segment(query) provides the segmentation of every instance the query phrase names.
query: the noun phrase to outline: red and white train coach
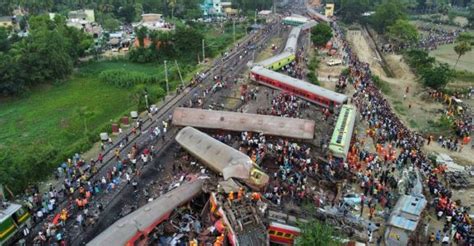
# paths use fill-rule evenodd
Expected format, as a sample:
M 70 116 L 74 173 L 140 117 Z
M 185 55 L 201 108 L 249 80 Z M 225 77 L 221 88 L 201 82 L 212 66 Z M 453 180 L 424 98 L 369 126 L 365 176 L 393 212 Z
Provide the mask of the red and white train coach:
M 348 99 L 346 95 L 335 92 L 292 77 L 269 70 L 260 66 L 255 66 L 250 73 L 250 78 L 254 81 L 263 85 L 288 92 L 313 103 L 324 107 L 331 108 L 335 106 L 347 103 Z

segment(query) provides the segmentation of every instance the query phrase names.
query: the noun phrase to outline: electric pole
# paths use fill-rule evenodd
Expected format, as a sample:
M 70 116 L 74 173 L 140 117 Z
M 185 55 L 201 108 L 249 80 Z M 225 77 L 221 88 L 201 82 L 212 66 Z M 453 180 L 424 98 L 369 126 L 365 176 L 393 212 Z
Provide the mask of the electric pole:
M 166 88 L 166 92 L 168 96 L 169 93 L 169 86 L 168 75 L 167 66 L 167 62 L 166 59 L 164 62 L 165 74 Z
M 205 60 L 205 41 L 206 40 L 202 39 L 202 48 L 203 60 L 202 60 L 204 64 Z
M 256 26 L 257 22 L 257 9 L 255 9 L 255 16 L 254 23 Z
M 235 35 L 235 18 L 233 18 L 233 42 L 235 43 L 236 40 Z
M 175 64 L 178 70 L 178 72 L 181 82 L 181 83 L 184 90 L 184 85 L 185 87 L 184 83 L 180 70 L 179 66 L 177 62 L 177 60 L 175 60 Z

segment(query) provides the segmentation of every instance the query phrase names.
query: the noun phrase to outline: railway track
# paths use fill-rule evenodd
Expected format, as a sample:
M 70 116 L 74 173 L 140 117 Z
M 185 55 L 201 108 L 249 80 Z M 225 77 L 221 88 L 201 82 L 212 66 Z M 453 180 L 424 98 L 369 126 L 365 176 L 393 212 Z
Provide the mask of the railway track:
M 170 114 L 175 107 L 179 106 L 191 98 L 195 93 L 200 94 L 201 87 L 199 83 L 195 85 L 187 87 L 184 92 L 175 96 L 164 104 L 157 113 L 155 117 L 155 120 L 147 119 L 146 124 L 143 128 L 143 132 L 159 124 L 162 120 L 167 119 L 167 115 Z M 246 52 L 245 59 L 240 59 L 240 56 L 245 49 L 237 49 L 232 53 L 223 59 L 219 59 L 212 68 L 205 72 L 206 74 L 206 78 L 201 85 L 206 86 L 212 85 L 212 76 L 219 70 L 221 66 L 230 65 L 234 67 L 228 75 L 232 76 L 241 73 L 246 67 L 246 63 L 250 58 L 250 52 Z M 104 198 L 102 199 L 99 198 L 99 202 L 103 200 L 108 203 L 105 206 L 104 213 L 106 213 L 110 205 L 118 201 L 121 196 L 122 190 L 123 192 L 128 185 L 122 185 L 116 189 L 113 195 L 110 195 L 111 199 Z M 157 156 L 163 155 L 166 150 L 174 141 L 174 137 L 177 133 L 177 129 L 173 127 L 170 127 L 167 139 L 161 145 L 157 154 Z M 248 37 L 242 42 L 246 42 L 257 39 L 257 44 L 260 45 L 268 41 L 271 35 L 259 33 Z M 123 149 L 132 146 L 132 142 L 137 143 L 138 146 L 147 146 L 153 144 L 146 136 L 141 140 L 139 135 L 131 142 Z M 70 238 L 73 245 L 80 245 L 80 242 L 85 241 L 83 239 L 89 240 L 89 237 L 84 237 L 83 233 L 77 233 L 76 237 Z M 146 172 L 151 168 L 156 168 L 151 165 L 147 165 L 146 167 L 142 166 L 142 173 Z M 239 59 L 235 62 L 237 66 L 231 64 L 237 59 Z M 100 170 L 105 170 L 102 166 Z M 98 174 L 98 178 L 102 177 Z
M 231 53 L 214 61 L 212 67 L 204 71 L 204 80 L 200 83 L 192 85 L 188 85 L 183 92 L 174 96 L 163 104 L 158 111 L 152 118 L 148 118 L 141 123 L 143 123 L 141 132 L 145 132 L 149 129 L 158 125 L 163 120 L 167 119 L 168 114 L 170 114 L 174 108 L 182 104 L 191 98 L 193 94 L 198 92 L 201 86 L 205 86 L 212 83 L 212 77 L 222 66 L 229 65 L 237 59 L 238 69 L 233 70 L 236 72 L 246 66 L 243 62 L 247 60 L 250 53 L 249 51 L 247 55 L 247 59 L 240 60 L 240 56 L 246 50 L 241 47 L 250 42 L 257 40 L 258 44 L 268 41 L 268 36 L 263 33 L 260 32 L 249 35 L 240 41 L 240 45 L 232 49 Z M 115 157 L 113 152 L 125 138 L 125 135 L 128 136 L 129 140 L 120 151 L 121 155 L 128 153 L 134 144 L 141 146 L 148 144 L 147 137 L 140 133 L 135 135 L 129 131 L 123 135 L 121 139 L 114 144 L 105 151 L 103 164 L 98 166 L 97 173 L 90 177 L 88 181 L 93 182 L 106 175 L 108 168 L 111 168 L 116 162 L 114 161 Z M 58 205 L 52 213 L 56 214 L 63 208 L 70 208 L 73 215 L 75 211 L 70 201 L 65 196 L 63 200 L 57 203 Z M 31 230 L 26 242 L 31 243 L 33 239 L 41 229 L 41 225 L 45 222 L 45 220 L 36 224 Z M 75 218 L 70 218 L 67 222 L 66 227 L 74 227 L 75 222 Z M 176 133 L 173 133 L 171 137 L 167 141 L 163 143 L 163 146 L 169 145 Z M 79 237 L 74 237 L 69 240 L 75 243 L 80 243 L 81 240 L 74 240 Z M 115 195 L 119 195 L 121 190 L 119 190 Z M 161 153 L 162 147 L 158 153 Z M 170 133 L 172 132 L 170 128 Z

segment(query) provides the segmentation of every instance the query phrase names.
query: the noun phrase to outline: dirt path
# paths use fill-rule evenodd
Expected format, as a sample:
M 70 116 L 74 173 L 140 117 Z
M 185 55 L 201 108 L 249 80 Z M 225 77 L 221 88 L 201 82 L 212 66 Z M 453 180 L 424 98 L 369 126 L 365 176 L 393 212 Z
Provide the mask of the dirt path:
M 375 53 L 370 47 L 365 37 L 358 31 L 350 30 L 347 36 L 349 41 L 359 57 L 361 61 L 369 63 L 373 74 L 379 76 L 389 88 L 389 92 L 385 91 L 386 97 L 402 121 L 411 129 L 422 133 L 426 133 L 430 126 L 430 122 L 437 121 L 444 109 L 443 104 L 427 101 L 423 99 L 426 94 L 426 90 L 415 80 L 417 79 L 403 59 L 401 55 L 389 54 L 383 56 L 394 75 L 392 78 L 387 77 Z M 474 164 L 474 151 L 468 146 L 464 147 L 463 152 L 452 152 L 442 148 L 436 143 L 424 147 L 427 152 L 433 152 L 444 153 L 450 155 L 461 165 L 470 165 Z M 408 86 L 408 94 L 406 92 Z

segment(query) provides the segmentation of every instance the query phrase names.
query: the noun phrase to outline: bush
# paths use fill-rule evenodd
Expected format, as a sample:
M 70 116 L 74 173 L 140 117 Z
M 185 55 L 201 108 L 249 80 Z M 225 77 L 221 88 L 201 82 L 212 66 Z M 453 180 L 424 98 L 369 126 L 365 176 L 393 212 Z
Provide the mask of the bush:
M 313 72 L 309 72 L 307 75 L 308 80 L 313 84 L 317 85 L 319 86 L 320 84 L 315 73 Z
M 99 74 L 99 78 L 101 81 L 120 88 L 130 88 L 135 86 L 138 84 L 154 84 L 159 83 L 160 79 L 156 76 L 148 75 L 144 73 L 124 70 L 120 69 L 113 69 L 104 71 Z
M 385 94 L 389 94 L 391 91 L 390 85 L 385 81 L 384 81 L 377 76 L 375 75 L 373 75 L 372 78 L 373 81 L 377 88 L 378 88 Z

